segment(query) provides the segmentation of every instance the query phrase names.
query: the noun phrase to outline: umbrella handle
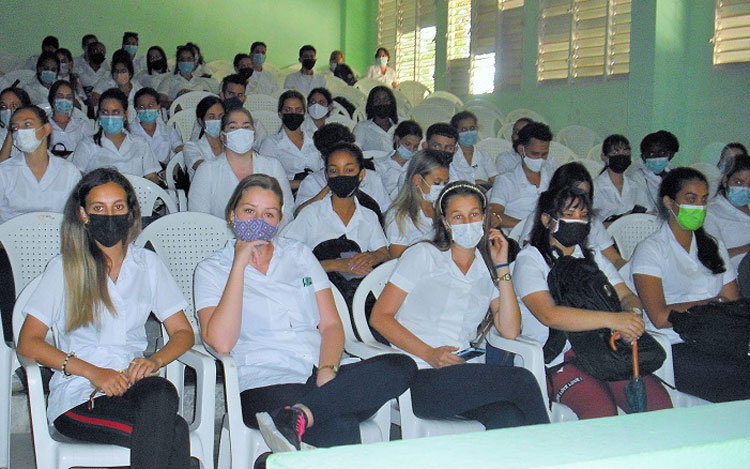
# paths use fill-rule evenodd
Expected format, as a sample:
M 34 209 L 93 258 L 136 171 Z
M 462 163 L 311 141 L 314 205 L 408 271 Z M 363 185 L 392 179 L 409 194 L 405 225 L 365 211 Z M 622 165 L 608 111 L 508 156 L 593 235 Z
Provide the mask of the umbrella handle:
M 631 343 L 632 347 L 633 373 L 633 378 L 639 378 L 639 370 L 638 351 L 637 340 Z M 617 350 L 617 345 L 616 347 L 615 341 L 621 337 L 620 332 L 616 330 L 611 336 L 609 340 L 610 347 L 615 351 Z

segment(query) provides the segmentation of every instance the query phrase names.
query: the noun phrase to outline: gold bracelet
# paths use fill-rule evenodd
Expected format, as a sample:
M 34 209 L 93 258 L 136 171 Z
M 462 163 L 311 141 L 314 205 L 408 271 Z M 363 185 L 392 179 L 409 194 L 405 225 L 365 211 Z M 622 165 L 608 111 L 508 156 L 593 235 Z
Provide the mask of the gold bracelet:
M 318 371 L 320 371 L 324 369 L 330 369 L 335 373 L 337 374 L 339 369 L 339 366 L 337 365 L 323 365 L 318 367 Z

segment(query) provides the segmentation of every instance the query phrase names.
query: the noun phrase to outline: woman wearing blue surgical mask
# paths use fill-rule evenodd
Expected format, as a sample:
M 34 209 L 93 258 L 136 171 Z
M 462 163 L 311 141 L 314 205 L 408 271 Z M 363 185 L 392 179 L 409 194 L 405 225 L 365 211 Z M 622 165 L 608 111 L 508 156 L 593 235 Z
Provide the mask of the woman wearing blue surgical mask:
M 160 97 L 161 105 L 168 109 L 170 105 L 179 95 L 192 91 L 207 91 L 212 93 L 217 91 L 217 84 L 213 79 L 202 77 L 196 68 L 196 57 L 193 48 L 188 45 L 177 47 L 176 60 L 176 65 L 173 74 L 163 79 L 159 85 L 158 90 Z
M 382 47 L 377 49 L 375 56 L 375 64 L 369 67 L 366 74 L 367 78 L 374 79 L 389 87 L 394 88 L 398 86 L 396 70 L 388 66 L 390 56 L 388 50 Z
M 142 88 L 136 94 L 134 99 L 136 108 L 137 118 L 132 130 L 134 135 L 142 136 L 148 141 L 155 156 L 162 166 L 166 166 L 171 156 L 183 150 L 182 138 L 176 128 L 172 125 L 166 125 L 161 116 L 162 112 L 158 99 L 158 93 L 152 88 Z
M 120 90 L 116 88 L 112 88 L 102 93 L 96 115 L 99 126 L 99 130 L 91 137 L 83 139 L 70 157 L 72 162 L 84 173 L 103 167 L 113 167 L 122 173 L 146 178 L 157 184 L 158 180 L 157 175 L 161 168 L 147 140 L 140 136 L 129 133 L 127 116 L 128 106 L 127 96 Z
M 404 184 L 401 188 L 385 218 L 385 231 L 389 244 L 389 252 L 392 258 L 399 258 L 406 248 L 420 241 L 433 239 L 435 234 L 433 226 L 434 210 L 434 204 L 449 179 L 449 166 L 439 152 L 429 149 L 419 151 L 409 160 Z
M 496 167 L 483 152 L 475 146 L 479 139 L 477 116 L 468 111 L 462 111 L 452 117 L 450 123 L 459 133 L 458 147 L 453 159 L 452 165 L 458 179 L 464 179 L 489 188 L 494 182 L 495 177 L 498 173 Z
M 54 52 L 59 61 L 60 66 L 58 73 L 58 80 L 64 80 L 69 82 L 74 90 L 76 105 L 76 107 L 82 107 L 83 100 L 86 96 L 78 76 L 74 71 L 74 61 L 71 51 L 65 48 L 61 48 Z
M 399 180 L 407 169 L 407 165 L 419 149 L 423 136 L 422 130 L 418 123 L 414 121 L 409 120 L 400 122 L 394 131 L 392 150 L 386 157 L 376 158 L 373 161 L 376 170 L 380 176 L 387 191 L 394 199 L 400 190 Z
M 221 121 L 225 111 L 223 101 L 219 98 L 215 96 L 209 96 L 202 99 L 198 104 L 195 110 L 196 120 L 200 128 L 200 131 L 197 138 L 185 143 L 183 150 L 184 159 L 190 179 L 192 179 L 198 167 L 205 161 L 210 161 L 223 154 L 224 150 L 224 144 L 220 138 L 221 128 Z
M 650 212 L 658 210 L 661 205 L 658 195 L 660 185 L 663 178 L 672 168 L 670 162 L 679 150 L 679 143 L 675 135 L 665 130 L 661 130 L 645 136 L 640 145 L 641 157 L 641 166 L 633 169 L 633 176 L 639 184 L 639 189 L 645 194 L 648 205 L 646 209 Z
M 73 152 L 81 140 L 93 134 L 95 130 L 83 114 L 74 117 L 75 97 L 71 83 L 63 80 L 57 80 L 50 89 L 48 97 L 48 102 L 52 110 L 52 116 L 50 123 L 52 130 L 49 149 L 56 156 L 66 158 Z
M 23 106 L 27 106 L 31 105 L 29 96 L 26 91 L 19 87 L 4 88 L 0 94 L 0 141 L 3 145 L 0 149 L 0 162 L 4 161 L 13 156 L 18 154 L 19 150 L 13 146 L 13 139 L 12 134 L 9 130 L 11 117 L 14 111 Z
M 47 96 L 52 85 L 57 79 L 59 68 L 59 61 L 54 52 L 43 52 L 39 57 L 37 61 L 35 77 L 33 81 L 21 85 L 28 93 L 32 104 L 37 105 L 46 105 L 47 101 Z

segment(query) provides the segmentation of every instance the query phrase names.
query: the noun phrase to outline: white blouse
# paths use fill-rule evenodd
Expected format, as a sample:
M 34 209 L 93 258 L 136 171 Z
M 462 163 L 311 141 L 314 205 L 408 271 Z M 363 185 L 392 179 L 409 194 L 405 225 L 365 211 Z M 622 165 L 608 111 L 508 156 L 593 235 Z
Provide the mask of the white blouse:
M 184 162 L 187 168 L 188 174 L 191 180 L 193 179 L 196 171 L 193 167 L 200 160 L 207 161 L 211 161 L 224 154 L 223 150 L 219 155 L 215 155 L 205 135 L 199 138 L 194 139 L 184 144 L 183 151 Z
M 270 95 L 274 94 L 279 89 L 279 85 L 277 79 L 271 72 L 264 70 L 260 71 L 255 70 L 248 81 L 246 89 L 246 93 L 254 93 Z
M 750 216 L 733 205 L 723 196 L 719 194 L 712 198 L 708 205 L 704 228 L 707 232 L 722 241 L 728 249 L 739 247 L 750 243 Z M 746 254 L 741 254 L 730 258 L 735 269 L 739 268 L 740 263 Z
M 319 74 L 305 75 L 301 71 L 297 71 L 286 76 L 284 83 L 284 89 L 289 89 L 298 91 L 306 98 L 313 89 L 326 86 L 325 77 Z
M 190 80 L 188 80 L 178 73 L 174 74 L 162 79 L 157 90 L 158 93 L 166 95 L 170 101 L 174 101 L 179 93 L 183 90 L 196 91 L 204 91 L 214 93 L 217 91 L 218 85 L 215 81 L 209 78 L 205 78 L 200 76 L 194 72 Z
M 137 135 L 142 137 L 148 141 L 155 156 L 158 161 L 165 164 L 169 161 L 170 155 L 177 151 L 175 150 L 183 144 L 181 136 L 174 125 L 168 125 L 163 122 L 161 118 L 157 118 L 156 123 L 156 128 L 152 137 L 143 128 L 138 120 L 131 125 L 131 130 L 133 135 Z
M 312 135 L 303 132 L 304 139 L 302 148 L 298 148 L 290 139 L 283 127 L 279 132 L 266 138 L 263 143 L 259 153 L 265 156 L 276 159 L 280 162 L 286 173 L 286 177 L 290 180 L 294 179 L 295 174 L 302 172 L 307 168 L 316 171 L 323 168 L 324 163 L 320 153 L 315 146 L 312 139 Z
M 89 121 L 73 117 L 69 121 L 65 129 L 62 129 L 54 120 L 50 118 L 49 122 L 52 128 L 52 132 L 49 145 L 49 149 L 55 149 L 55 145 L 60 144 L 65 147 L 65 151 L 74 151 L 81 141 L 92 136 L 96 131 Z
M 597 212 L 597 216 L 603 220 L 605 220 L 613 215 L 620 215 L 630 211 L 637 204 L 647 209 L 651 204 L 647 196 L 643 191 L 641 186 L 636 183 L 630 175 L 624 175 L 623 187 L 621 194 L 614 185 L 608 171 L 603 171 L 594 181 L 594 208 Z
M 396 151 L 392 150 L 389 155 L 382 157 L 373 159 L 373 163 L 384 184 L 385 188 L 390 195 L 392 199 L 395 199 L 400 189 L 400 181 L 402 176 L 406 171 L 408 167 L 408 160 L 403 166 L 391 158 Z
M 541 172 L 541 180 L 538 188 L 529 182 L 523 170 L 523 165 L 518 164 L 511 172 L 502 174 L 496 178 L 490 194 L 490 203 L 499 204 L 505 208 L 504 213 L 509 216 L 519 219 L 523 219 L 530 215 L 535 209 L 539 195 L 547 189 L 551 176 L 552 171 L 549 164 L 543 165 Z
M 373 151 L 393 152 L 393 137 L 396 126 L 391 120 L 391 125 L 388 131 L 384 130 L 371 119 L 369 119 L 356 124 L 353 130 L 355 141 L 362 151 Z
M 418 214 L 417 225 L 409 216 L 404 216 L 403 221 L 403 230 L 400 229 L 396 219 L 396 214 L 395 210 L 391 210 L 386 214 L 385 223 L 385 233 L 390 245 L 410 246 L 420 241 L 433 239 L 435 233 L 432 218 L 426 216 L 420 208 Z
M 467 180 L 471 182 L 476 182 L 476 180 L 483 180 L 488 181 L 499 173 L 487 156 L 480 149 L 475 146 L 471 165 L 466 161 L 464 153 L 460 146 L 457 146 L 457 150 L 452 161 L 451 166 L 456 176 L 456 180 Z
M 387 66 L 384 73 L 379 65 L 373 65 L 367 68 L 366 77 L 374 79 L 382 83 L 391 89 L 393 82 L 397 82 L 397 74 L 394 68 L 388 67 Z
M 71 162 L 76 165 L 81 172 L 85 173 L 101 167 L 113 167 L 122 173 L 143 177 L 149 174 L 159 172 L 161 168 L 148 142 L 144 138 L 124 131 L 125 138 L 119 149 L 114 144 L 104 133 L 101 138 L 101 146 L 96 144 L 92 136 L 82 140 L 70 158 Z

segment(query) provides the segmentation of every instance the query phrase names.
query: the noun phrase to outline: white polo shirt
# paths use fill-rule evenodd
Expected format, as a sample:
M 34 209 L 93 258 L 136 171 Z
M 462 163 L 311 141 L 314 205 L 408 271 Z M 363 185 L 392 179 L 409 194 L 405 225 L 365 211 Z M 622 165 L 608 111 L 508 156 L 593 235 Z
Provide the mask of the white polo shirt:
M 453 260 L 451 250 L 441 251 L 431 243 L 419 243 L 407 249 L 401 256 L 389 282 L 408 294 L 395 316 L 396 320 L 413 334 L 431 347 L 454 346 L 460 350 L 468 347 L 470 341 L 476 337 L 477 328 L 485 316 L 491 301 L 499 296 L 499 292 L 492 281 L 487 267 L 482 259 L 480 252 L 476 249 L 474 261 L 464 275 Z M 429 368 L 429 364 L 420 358 L 410 354 L 420 369 Z
M 642 274 L 660 278 L 662 282 L 663 292 L 666 304 L 670 304 L 704 300 L 718 295 L 724 286 L 736 279 L 736 272 L 723 242 L 717 238 L 720 257 L 724 260 L 726 271 L 721 274 L 714 274 L 699 261 L 694 234 L 689 253 L 678 243 L 668 223 L 664 222 L 658 230 L 638 244 L 629 262 L 630 274 Z M 658 330 L 646 316 L 646 324 L 648 329 L 666 334 L 673 344 L 684 342 L 672 328 Z
M 260 71 L 254 70 L 252 75 L 249 79 L 246 89 L 247 94 L 253 93 L 271 95 L 275 93 L 279 89 L 279 85 L 273 73 L 264 70 Z
M 74 73 L 78 75 L 82 87 L 86 88 L 89 87 L 93 88 L 100 79 L 110 77 L 111 73 L 111 68 L 109 63 L 106 59 L 100 66 L 98 70 L 94 71 L 87 61 L 82 57 L 77 57 L 74 62 Z
M 297 90 L 306 98 L 312 89 L 326 86 L 325 77 L 319 74 L 305 75 L 300 70 L 286 76 L 283 88 L 286 89 Z
M 225 210 L 231 196 L 240 181 L 232 169 L 224 153 L 211 160 L 204 161 L 197 169 L 190 188 L 188 203 L 189 210 L 213 214 L 221 219 L 225 219 Z M 261 155 L 253 154 L 253 174 L 265 174 L 275 178 L 280 184 L 284 198 L 284 203 L 282 209 L 285 224 L 291 221 L 293 217 L 293 198 L 291 189 L 283 170 L 278 161 Z
M 358 188 L 371 197 L 378 203 L 381 213 L 385 213 L 391 205 L 391 199 L 385 188 L 379 175 L 376 171 L 369 170 L 365 170 L 365 175 Z M 295 204 L 295 209 L 319 193 L 327 184 L 324 168 L 308 175 L 300 184 L 296 195 Z
M 711 199 L 708 205 L 704 228 L 707 232 L 722 241 L 728 249 L 739 247 L 750 243 L 750 216 L 743 212 L 738 208 L 731 204 L 727 198 L 720 194 L 718 194 Z M 741 254 L 731 258 L 732 265 L 737 269 L 740 263 L 746 254 Z
M 340 238 L 343 234 L 348 239 L 357 243 L 362 252 L 375 251 L 385 246 L 387 242 L 377 216 L 374 212 L 360 205 L 355 197 L 355 211 L 347 226 L 333 209 L 330 195 L 305 207 L 297 216 L 280 234 L 284 237 L 294 239 L 302 242 L 312 249 L 323 241 Z
M 420 209 L 418 212 L 418 216 L 416 225 L 409 216 L 404 216 L 402 223 L 404 228 L 400 230 L 396 217 L 396 213 L 394 209 L 387 212 L 385 220 L 385 232 L 389 245 L 410 246 L 420 241 L 434 239 L 434 231 L 432 218 L 426 216 L 424 212 Z
M 456 180 L 467 180 L 471 182 L 476 182 L 476 180 L 482 180 L 489 181 L 490 178 L 496 176 L 498 172 L 489 159 L 484 153 L 475 146 L 473 155 L 471 165 L 467 162 L 463 151 L 459 145 L 450 166 L 456 176 Z
M 548 164 L 543 165 L 541 172 L 541 178 L 539 188 L 529 182 L 523 170 L 523 165 L 519 164 L 511 172 L 502 174 L 496 178 L 490 194 L 490 203 L 501 204 L 505 209 L 504 213 L 509 216 L 519 219 L 523 219 L 530 215 L 535 209 L 539 195 L 547 189 L 552 173 Z
M 181 136 L 173 124 L 169 125 L 165 124 L 159 116 L 156 121 L 156 128 L 152 137 L 143 128 L 138 120 L 131 124 L 131 128 L 132 134 L 140 136 L 147 140 L 157 160 L 162 163 L 166 164 L 169 160 L 172 153 L 176 152 L 177 147 L 183 144 Z
M 624 175 L 622 192 L 620 193 L 614 185 L 608 171 L 603 171 L 594 181 L 595 194 L 594 203 L 594 208 L 597 212 L 598 217 L 604 220 L 613 215 L 620 215 L 632 210 L 635 205 L 639 205 L 643 207 L 648 208 L 651 203 L 642 189 L 629 175 Z
M 281 128 L 276 134 L 269 136 L 264 140 L 259 153 L 265 156 L 276 159 L 280 162 L 286 173 L 286 177 L 290 180 L 294 179 L 295 174 L 302 172 L 307 168 L 316 171 L 323 168 L 324 163 L 320 153 L 315 146 L 312 139 L 312 135 L 303 132 L 303 144 L 302 148 L 298 148 L 289 138 L 284 128 Z
M 304 383 L 319 363 L 321 336 L 317 327 L 320 321 L 320 312 L 315 296 L 317 292 L 331 287 L 325 272 L 308 247 L 297 241 L 277 237 L 273 240 L 274 252 L 266 274 L 261 273 L 251 265 L 246 266 L 244 272 L 242 302 L 242 319 L 238 339 L 230 354 L 237 363 L 240 391 L 279 384 Z M 217 306 L 224 292 L 234 257 L 234 240 L 229 240 L 226 246 L 197 265 L 194 282 L 195 311 Z
M 25 156 L 22 154 L 0 163 L 0 223 L 22 214 L 37 211 L 46 211 L 62 213 L 66 202 L 72 190 L 81 178 L 81 174 L 73 164 L 49 153 L 49 163 L 42 178 L 38 181 L 27 164 Z
M 105 167 L 113 167 L 122 173 L 143 177 L 149 174 L 159 172 L 161 168 L 148 142 L 142 137 L 125 132 L 125 138 L 119 149 L 114 144 L 103 132 L 101 139 L 101 146 L 96 144 L 92 136 L 82 139 L 74 152 L 70 157 L 70 161 L 77 166 L 82 173 L 86 173 L 94 169 Z
M 194 178 L 195 172 L 193 168 L 196 162 L 201 160 L 208 161 L 214 160 L 219 156 L 224 154 L 223 150 L 218 156 L 214 154 L 205 134 L 201 137 L 190 141 L 184 144 L 183 151 L 183 156 L 185 164 L 187 168 L 188 174 L 191 180 Z
M 161 94 L 167 95 L 170 101 L 174 101 L 179 93 L 184 90 L 195 91 L 204 91 L 214 93 L 217 91 L 218 85 L 213 79 L 202 77 L 194 72 L 190 80 L 188 80 L 179 73 L 170 75 L 162 80 L 157 90 Z
M 397 82 L 397 75 L 396 70 L 390 67 L 387 67 L 384 73 L 379 65 L 373 65 L 367 68 L 366 77 L 374 79 L 380 82 L 387 87 L 391 88 L 393 82 Z
M 395 153 L 395 150 L 391 150 L 388 156 L 373 159 L 373 163 L 377 172 L 380 176 L 386 190 L 393 200 L 397 196 L 400 186 L 399 182 L 406 171 L 408 167 L 408 161 L 402 166 L 392 158 Z
M 355 142 L 362 151 L 368 151 L 373 150 L 378 151 L 389 152 L 393 151 L 393 137 L 396 126 L 396 124 L 390 121 L 391 125 L 388 131 L 384 130 L 371 119 L 357 123 L 352 131 L 355 137 Z
M 523 335 L 533 340 L 543 347 L 549 337 L 549 328 L 537 319 L 524 303 L 523 298 L 533 293 L 541 291 L 549 291 L 547 277 L 551 268 L 545 261 L 542 255 L 536 247 L 529 245 L 520 251 L 516 259 L 512 274 L 514 289 L 516 293 L 522 316 L 522 324 L 521 331 Z M 613 287 L 624 282 L 616 269 L 600 252 L 595 250 L 592 257 Z M 571 348 L 567 342 L 562 352 L 548 364 L 553 365 L 561 363 L 565 352 Z M 584 258 L 583 253 L 579 246 L 576 246 L 572 256 L 578 258 Z
M 73 117 L 69 121 L 65 129 L 63 129 L 50 117 L 49 122 L 52 128 L 52 132 L 49 145 L 49 149 L 53 149 L 55 145 L 59 143 L 63 145 L 66 151 L 74 151 L 80 142 L 84 139 L 92 136 L 96 131 L 89 121 Z
M 62 255 L 52 258 L 37 288 L 24 309 L 24 313 L 32 315 L 54 331 L 60 351 L 74 352 L 76 357 L 99 367 L 120 370 L 126 369 L 134 358 L 141 357 L 148 344 L 145 326 L 146 320 L 152 311 L 161 322 L 186 308 L 187 304 L 178 285 L 161 259 L 152 251 L 131 245 L 128 249 L 116 283 L 108 277 L 107 282 L 110 297 L 117 312 L 114 316 L 104 307 L 98 316 L 98 323 L 78 328 L 71 332 L 65 331 L 66 313 Z M 50 422 L 65 412 L 87 401 L 94 388 L 87 378 L 77 375 L 66 377 L 59 370 L 53 370 L 47 413 Z
M 604 224 L 598 216 L 591 217 L 590 227 L 591 225 L 589 236 L 587 237 L 588 247 L 602 251 L 614 245 L 614 241 L 604 226 Z M 523 221 L 524 223 L 520 240 L 521 246 L 524 246 L 529 242 L 534 223 L 534 212 Z

